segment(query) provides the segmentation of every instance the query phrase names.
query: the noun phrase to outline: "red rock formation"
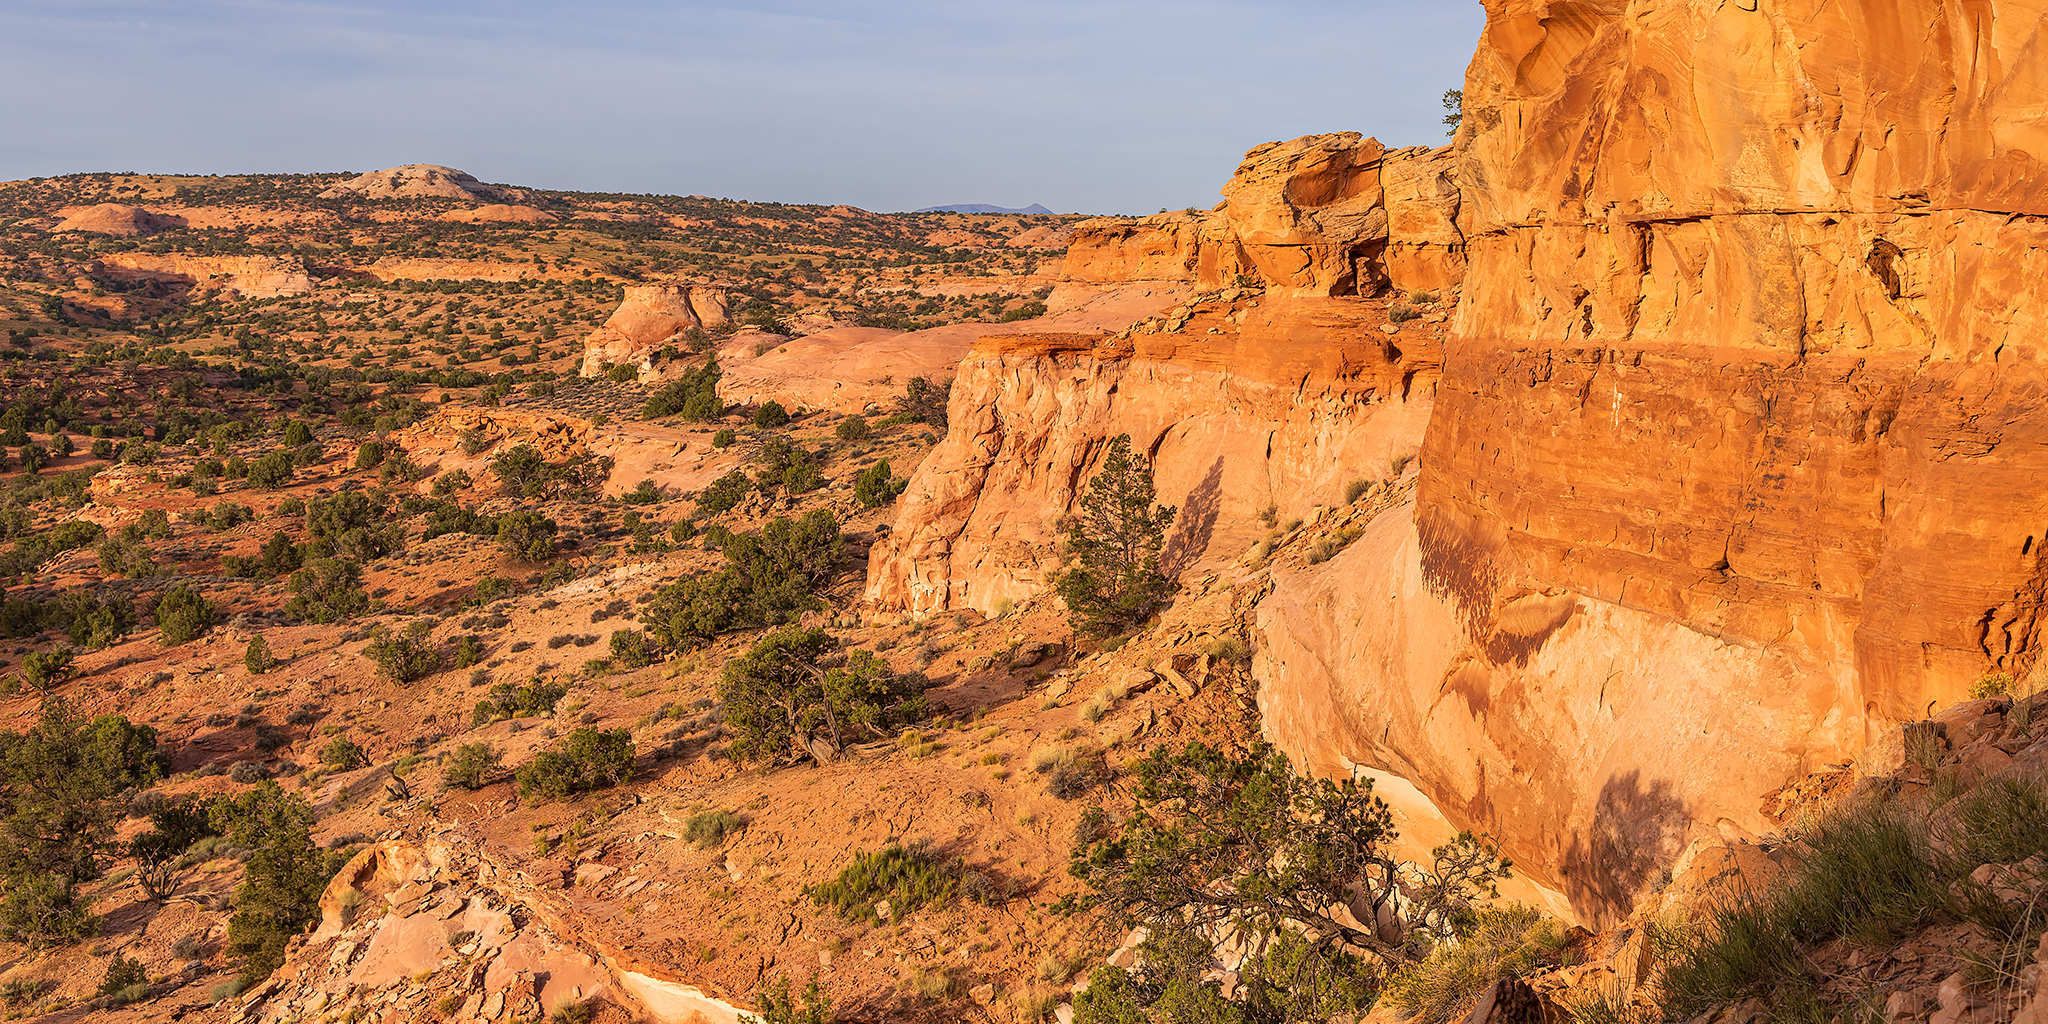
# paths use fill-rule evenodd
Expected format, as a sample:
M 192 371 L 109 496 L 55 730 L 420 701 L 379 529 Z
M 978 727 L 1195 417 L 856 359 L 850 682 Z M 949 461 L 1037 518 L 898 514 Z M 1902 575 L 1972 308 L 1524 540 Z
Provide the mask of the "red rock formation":
M 183 226 L 184 220 L 174 215 L 159 214 L 143 208 L 121 204 L 104 203 L 86 207 L 68 207 L 57 212 L 60 220 L 51 230 L 55 232 L 75 232 L 96 233 L 119 237 L 133 237 L 153 234 L 168 227 Z
M 2030 677 L 2037 669 L 2048 495 L 2032 483 L 2048 465 L 2047 386 L 2036 341 L 2048 176 L 2032 156 L 2048 119 L 2036 29 L 2048 5 L 1733 3 L 1626 16 L 1620 3 L 1489 0 L 1489 25 L 1469 75 L 1459 161 L 1469 273 L 1424 454 L 1415 529 L 1390 520 L 1329 566 L 1281 581 L 1261 614 L 1268 725 L 1291 748 L 1333 768 L 1357 760 L 1401 771 L 1456 818 L 1496 829 L 1523 866 L 1565 888 L 1588 918 L 1617 918 L 1695 833 L 1765 831 L 1759 797 L 1786 779 L 1856 755 L 1872 732 L 1960 695 L 1988 668 Z
M 1223 191 L 1225 201 L 1212 210 L 1161 214 L 1141 219 L 1100 219 L 1076 224 L 1065 271 L 1068 286 L 1126 285 L 1137 282 L 1175 282 L 1210 291 L 1246 282 L 1263 284 L 1276 296 L 1374 295 L 1389 289 L 1442 289 L 1458 282 L 1463 240 L 1457 227 L 1458 193 L 1452 179 L 1450 150 L 1413 148 L 1388 152 L 1377 141 L 1354 133 L 1337 133 L 1266 144 L 1251 150 Z
M 641 363 L 677 336 L 693 327 L 711 327 L 724 323 L 728 315 L 726 294 L 723 288 L 680 284 L 626 286 L 621 307 L 587 340 L 582 372 L 586 377 L 601 373 L 604 364 Z
M 1160 500 L 1182 508 L 1166 552 L 1170 570 L 1240 556 L 1260 533 L 1259 512 L 1271 504 L 1292 517 L 1320 502 L 1334 504 L 1347 480 L 1385 474 L 1392 456 L 1414 451 L 1426 420 L 1437 361 L 1435 340 L 1419 329 L 1388 337 L 1381 305 L 1354 299 L 1276 299 L 1229 291 L 1119 336 L 1035 334 L 984 338 L 961 365 L 949 410 L 950 432 L 920 468 L 903 500 L 895 533 L 872 549 L 867 598 L 881 611 L 925 614 L 962 607 L 993 613 L 1004 600 L 1022 601 L 1045 591 L 1058 561 L 1052 541 L 1108 438 L 1124 432 L 1154 460 Z
M 219 257 L 130 253 L 114 253 L 100 256 L 101 267 L 112 276 L 136 279 L 153 279 L 208 286 L 235 292 L 250 298 L 266 298 L 309 293 L 315 289 L 315 283 L 306 265 L 297 257 L 250 256 L 246 257 Z

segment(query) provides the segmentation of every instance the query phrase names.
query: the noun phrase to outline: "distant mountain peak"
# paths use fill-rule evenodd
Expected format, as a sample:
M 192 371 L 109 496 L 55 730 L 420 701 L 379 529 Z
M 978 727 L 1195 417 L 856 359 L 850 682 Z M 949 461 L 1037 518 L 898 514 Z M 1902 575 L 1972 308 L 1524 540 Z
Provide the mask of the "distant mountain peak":
M 913 212 L 920 213 L 944 212 L 974 214 L 1052 215 L 1053 211 L 1039 204 L 1019 209 L 998 207 L 990 204 L 966 203 L 924 208 Z

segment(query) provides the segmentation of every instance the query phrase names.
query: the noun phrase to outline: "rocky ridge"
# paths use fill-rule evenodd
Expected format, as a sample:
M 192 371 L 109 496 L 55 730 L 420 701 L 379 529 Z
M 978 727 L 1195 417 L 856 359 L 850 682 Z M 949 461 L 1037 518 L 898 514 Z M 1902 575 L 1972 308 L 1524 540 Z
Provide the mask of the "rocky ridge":
M 1246 540 L 1253 510 L 1271 502 L 1296 515 L 1350 477 L 1378 478 L 1401 441 L 1421 446 L 1414 507 L 1373 521 L 1332 560 L 1281 573 L 1256 618 L 1266 729 L 1299 759 L 1333 773 L 1365 765 L 1409 779 L 1456 821 L 1500 835 L 1517 863 L 1567 896 L 1581 921 L 1615 923 L 1698 837 L 1760 835 L 1772 825 L 1757 805 L 1789 778 L 1854 757 L 1886 729 L 2002 670 L 2029 685 L 2038 670 L 2042 499 L 2036 491 L 2041 368 L 2031 334 L 2041 177 L 2017 140 L 2040 121 L 2024 34 L 2042 12 L 2025 4 L 1965 25 L 1947 4 L 1918 3 L 1898 20 L 1816 4 L 1731 4 L 1642 20 L 1613 5 L 1492 0 L 1453 148 L 1387 154 L 1359 136 L 1320 136 L 1253 150 L 1217 209 L 1077 228 L 1066 276 L 1077 283 L 1263 281 L 1267 317 L 1305 296 L 1463 279 L 1463 300 L 1441 341 L 1423 348 L 1397 334 L 1377 357 L 1323 325 L 1297 336 L 1289 357 L 1330 366 L 1285 401 L 1241 402 L 1257 358 L 1213 359 L 1200 343 L 1124 350 L 1102 339 L 982 344 L 963 365 L 950 435 L 921 470 L 870 576 L 868 596 L 886 614 L 1018 600 L 1048 585 L 1051 534 L 1104 438 L 1126 431 L 1158 460 L 1162 502 L 1200 507 L 1198 463 L 1260 469 L 1223 487 L 1214 536 Z M 1311 426 L 1320 460 L 1310 476 L 1269 471 L 1268 420 L 1354 386 L 1385 405 L 1336 400 Z M 1925 75 L 1902 94 L 1867 89 L 1896 53 L 1920 53 Z M 1228 334 L 1234 310 L 1219 323 L 1178 315 L 1167 322 Z M 1897 27 L 1938 25 L 1953 51 Z M 1952 122 L 1933 118 L 1936 94 L 1961 111 Z

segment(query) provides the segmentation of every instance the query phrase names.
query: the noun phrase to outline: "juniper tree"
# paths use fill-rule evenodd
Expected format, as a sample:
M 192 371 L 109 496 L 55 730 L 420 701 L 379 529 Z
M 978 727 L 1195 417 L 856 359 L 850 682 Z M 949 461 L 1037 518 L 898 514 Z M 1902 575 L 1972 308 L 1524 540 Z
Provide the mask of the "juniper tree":
M 1144 622 L 1170 591 L 1172 584 L 1158 569 L 1167 529 L 1175 519 L 1176 508 L 1156 505 L 1151 464 L 1131 452 L 1128 434 L 1114 438 L 1076 513 L 1067 520 L 1067 542 L 1077 562 L 1059 577 L 1058 590 L 1068 607 L 1076 630 L 1088 635 L 1111 636 Z

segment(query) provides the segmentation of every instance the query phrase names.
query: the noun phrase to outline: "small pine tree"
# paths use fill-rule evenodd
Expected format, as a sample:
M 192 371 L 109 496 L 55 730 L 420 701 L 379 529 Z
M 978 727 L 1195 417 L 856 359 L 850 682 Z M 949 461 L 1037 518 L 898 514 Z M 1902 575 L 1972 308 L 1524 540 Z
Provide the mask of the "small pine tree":
M 260 675 L 271 671 L 278 663 L 264 637 L 259 634 L 251 639 L 245 650 L 244 660 L 245 666 L 250 673 Z
M 189 642 L 208 631 L 214 619 L 214 608 L 187 585 L 181 583 L 171 588 L 160 601 L 155 610 L 155 617 L 164 646 L 175 646 Z
M 1067 537 L 1077 563 L 1059 577 L 1058 588 L 1077 631 L 1092 636 L 1110 636 L 1142 623 L 1166 596 L 1173 584 L 1158 570 L 1166 531 L 1178 512 L 1174 507 L 1156 506 L 1152 469 L 1144 457 L 1131 454 L 1129 434 L 1112 439 L 1099 471 L 1091 480 L 1078 513 L 1069 519 Z
M 790 418 L 785 408 L 778 401 L 770 400 L 756 410 L 753 420 L 755 428 L 770 429 L 786 425 Z
M 907 487 L 909 480 L 893 477 L 890 462 L 884 458 L 858 475 L 854 491 L 856 499 L 866 507 L 875 508 L 888 504 Z

